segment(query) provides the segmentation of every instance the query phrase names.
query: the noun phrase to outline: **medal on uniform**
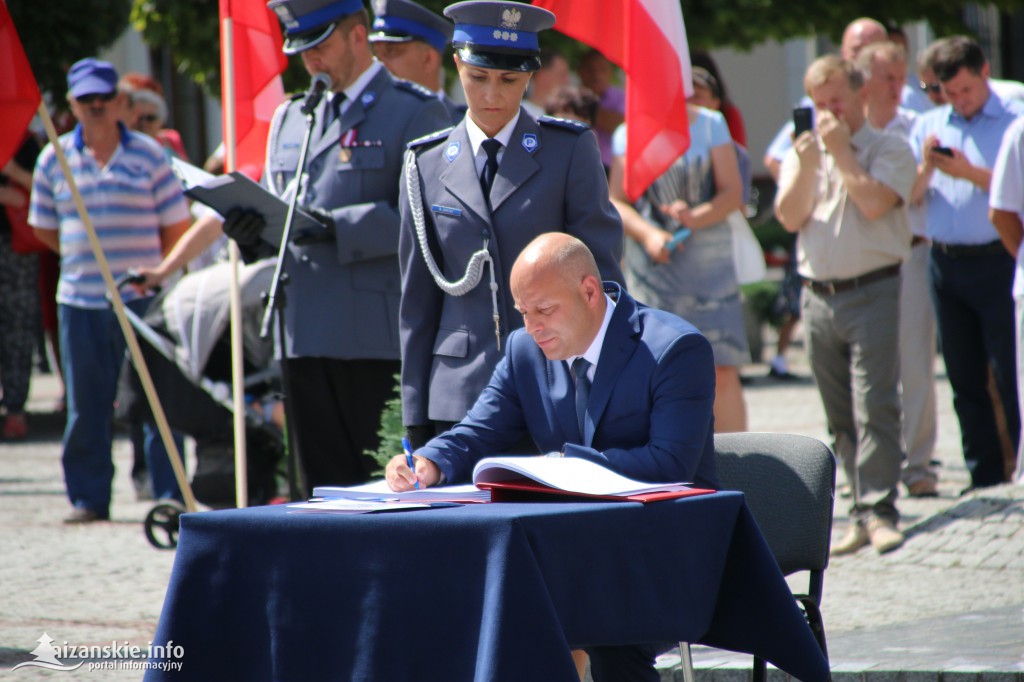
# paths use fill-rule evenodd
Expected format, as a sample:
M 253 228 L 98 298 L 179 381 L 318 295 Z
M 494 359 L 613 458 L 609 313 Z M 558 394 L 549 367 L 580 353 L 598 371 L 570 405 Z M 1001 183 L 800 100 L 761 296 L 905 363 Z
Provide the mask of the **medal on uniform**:
M 340 163 L 348 163 L 352 157 L 352 147 L 354 146 L 357 133 L 356 129 L 350 129 L 343 134 L 340 141 L 340 147 L 338 157 Z

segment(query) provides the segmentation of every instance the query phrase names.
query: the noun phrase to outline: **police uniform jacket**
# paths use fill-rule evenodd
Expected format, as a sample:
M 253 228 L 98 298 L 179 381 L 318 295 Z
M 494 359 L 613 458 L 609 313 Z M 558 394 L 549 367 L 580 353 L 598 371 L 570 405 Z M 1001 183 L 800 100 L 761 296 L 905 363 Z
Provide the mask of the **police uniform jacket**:
M 416 155 L 427 235 L 439 267 L 448 281 L 461 279 L 471 256 L 487 237 L 496 272 L 501 337 L 523 325 L 509 289 L 510 272 L 515 259 L 528 243 L 544 232 L 564 231 L 582 240 L 594 254 L 603 279 L 623 283 L 619 262 L 622 250 L 623 230 L 619 216 L 609 202 L 607 183 L 594 134 L 586 125 L 558 119 L 534 119 L 522 110 L 492 185 L 489 206 L 482 190 L 464 120 L 449 132 L 427 137 L 410 145 Z M 403 172 L 401 205 L 402 219 L 399 248 L 402 271 L 402 298 L 401 307 L 403 420 L 410 427 L 433 421 L 460 421 L 481 392 L 502 355 L 497 346 L 488 272 L 474 289 L 462 297 L 446 295 L 433 281 L 423 258 L 408 205 L 406 168 Z
M 399 359 L 397 320 L 400 294 L 400 274 L 397 257 L 399 218 L 397 206 L 402 157 L 407 142 L 450 124 L 448 114 L 434 93 L 420 86 L 395 79 L 382 67 L 362 92 L 326 130 L 321 127 L 331 99 L 325 96 L 318 106 L 307 161 L 309 180 L 299 202 L 300 207 L 324 209 L 335 222 L 335 240 L 300 246 L 289 243 L 285 268 L 291 279 L 286 289 L 286 351 L 288 357 L 323 357 L 347 359 Z M 306 125 L 299 98 L 283 103 L 275 113 L 268 142 L 267 163 L 264 180 L 272 192 L 288 201 L 295 189 L 293 181 Z

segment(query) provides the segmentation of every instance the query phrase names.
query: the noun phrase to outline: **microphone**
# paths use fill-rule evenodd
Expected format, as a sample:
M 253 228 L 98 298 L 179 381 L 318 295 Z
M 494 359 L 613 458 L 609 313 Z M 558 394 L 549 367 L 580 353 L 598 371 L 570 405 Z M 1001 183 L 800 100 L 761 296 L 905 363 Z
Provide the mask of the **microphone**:
M 306 95 L 305 100 L 301 108 L 301 112 L 306 116 L 315 110 L 325 92 L 331 90 L 332 82 L 330 76 L 324 73 L 317 73 L 313 75 L 311 85 Z

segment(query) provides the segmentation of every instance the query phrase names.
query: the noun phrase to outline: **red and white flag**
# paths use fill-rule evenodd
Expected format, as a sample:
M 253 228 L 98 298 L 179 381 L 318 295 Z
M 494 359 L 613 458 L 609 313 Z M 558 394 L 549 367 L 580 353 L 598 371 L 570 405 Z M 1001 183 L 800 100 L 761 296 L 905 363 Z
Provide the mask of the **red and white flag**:
M 692 93 L 691 69 L 688 46 L 680 3 L 676 0 L 609 0 L 599 3 L 582 0 L 534 0 L 533 4 L 555 12 L 556 18 L 555 29 L 600 51 L 627 73 L 626 102 L 627 142 L 625 180 L 627 196 L 634 200 L 681 155 L 689 148 L 690 138 L 685 99 Z
M 225 136 L 229 130 L 228 117 L 233 114 L 235 118 L 236 156 L 233 171 L 250 165 L 262 170 L 270 124 L 274 111 L 284 99 L 284 89 L 280 75 L 287 66 L 287 58 L 282 51 L 282 39 L 278 21 L 275 15 L 267 6 L 265 0 L 220 0 L 219 6 L 222 31 L 222 100 Z M 232 49 L 230 54 L 223 47 L 224 35 L 223 28 L 227 19 L 231 19 Z M 227 88 L 230 73 L 234 78 L 234 101 L 230 103 Z
M 41 95 L 27 58 L 5 2 L 0 0 L 0 75 L 0 112 L 3 112 L 3 123 L 0 127 L 0 169 L 13 157 L 25 139 L 25 132 L 30 122 L 37 111 L 41 100 Z

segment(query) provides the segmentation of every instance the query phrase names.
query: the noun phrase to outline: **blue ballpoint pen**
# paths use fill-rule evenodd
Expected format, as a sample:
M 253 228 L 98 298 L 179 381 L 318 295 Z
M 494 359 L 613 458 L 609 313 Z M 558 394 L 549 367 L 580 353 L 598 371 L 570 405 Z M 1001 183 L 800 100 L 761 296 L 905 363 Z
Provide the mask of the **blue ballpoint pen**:
M 406 458 L 408 467 L 415 473 L 415 465 L 410 444 L 406 437 L 402 437 L 402 443 Z M 420 487 L 417 479 L 414 487 L 417 491 Z

